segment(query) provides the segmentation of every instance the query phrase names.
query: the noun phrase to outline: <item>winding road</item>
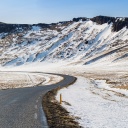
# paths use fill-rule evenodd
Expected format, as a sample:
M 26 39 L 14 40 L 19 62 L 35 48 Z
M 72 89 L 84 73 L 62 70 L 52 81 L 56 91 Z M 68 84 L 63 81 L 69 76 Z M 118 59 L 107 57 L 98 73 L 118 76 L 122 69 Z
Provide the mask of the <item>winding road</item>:
M 0 128 L 48 128 L 47 120 L 46 119 L 42 106 L 42 99 L 45 94 L 49 91 L 60 86 L 61 87 L 68 85 L 75 81 L 75 77 L 66 75 L 54 74 L 52 75 L 58 75 L 63 77 L 64 79 L 58 83 L 56 84 L 44 86 L 40 86 L 25 88 L 12 89 L 4 90 L 0 90 Z

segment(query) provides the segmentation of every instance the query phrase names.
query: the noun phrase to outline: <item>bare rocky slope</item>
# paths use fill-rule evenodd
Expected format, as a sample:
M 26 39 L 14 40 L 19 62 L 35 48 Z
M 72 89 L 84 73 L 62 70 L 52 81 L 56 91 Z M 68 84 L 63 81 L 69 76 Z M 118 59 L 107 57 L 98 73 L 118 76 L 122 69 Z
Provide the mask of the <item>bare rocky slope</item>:
M 62 61 L 67 62 L 73 64 L 83 64 L 81 65 L 108 63 L 108 62 L 113 64 L 120 63 L 124 63 L 128 62 L 128 18 L 112 17 L 102 16 L 98 16 L 93 18 L 84 18 L 86 17 L 74 18 L 73 20 L 49 24 L 42 24 L 44 23 L 30 25 L 24 24 L 10 24 L 0 23 L 0 65 L 4 66 L 8 66 L 12 65 L 17 66 L 33 62 L 41 62 L 45 61 L 54 62 Z

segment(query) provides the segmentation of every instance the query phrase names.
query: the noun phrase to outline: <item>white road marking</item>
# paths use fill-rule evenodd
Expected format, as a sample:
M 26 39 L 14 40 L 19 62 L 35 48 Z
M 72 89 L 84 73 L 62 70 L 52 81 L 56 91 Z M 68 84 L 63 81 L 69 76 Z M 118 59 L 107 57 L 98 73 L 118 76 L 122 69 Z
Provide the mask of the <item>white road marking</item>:
M 35 113 L 34 116 L 35 119 L 37 119 L 37 113 Z
M 37 109 L 37 105 L 35 105 L 35 109 Z

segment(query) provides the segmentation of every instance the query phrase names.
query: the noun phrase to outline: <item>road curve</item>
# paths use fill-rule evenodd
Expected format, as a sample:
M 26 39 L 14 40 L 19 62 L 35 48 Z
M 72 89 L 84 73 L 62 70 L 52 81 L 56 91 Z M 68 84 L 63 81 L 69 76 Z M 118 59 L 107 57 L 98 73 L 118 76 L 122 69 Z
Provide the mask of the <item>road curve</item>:
M 75 81 L 75 77 L 66 75 L 54 74 L 52 75 L 58 75 L 63 77 L 64 79 L 58 83 L 56 84 L 45 86 L 41 86 L 25 88 L 12 89 L 4 90 L 0 90 L 0 128 L 48 128 L 47 122 L 46 119 L 44 112 L 42 108 L 42 97 L 49 91 L 60 86 L 62 87 L 70 84 Z

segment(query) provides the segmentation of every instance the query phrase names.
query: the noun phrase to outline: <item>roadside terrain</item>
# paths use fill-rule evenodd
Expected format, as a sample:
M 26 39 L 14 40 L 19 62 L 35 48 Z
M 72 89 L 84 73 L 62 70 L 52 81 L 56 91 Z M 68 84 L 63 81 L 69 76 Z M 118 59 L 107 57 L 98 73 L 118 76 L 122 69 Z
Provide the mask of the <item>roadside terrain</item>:
M 50 84 L 53 84 L 58 82 L 62 80 L 63 80 L 63 78 L 59 76 L 50 75 L 46 74 L 39 73 L 25 72 L 0 72 L 0 89 L 6 89 L 21 88 L 27 87 L 42 86 Z
M 128 127 L 128 123 L 127 125 L 128 119 L 128 107 L 127 109 L 128 103 L 128 91 L 126 91 L 119 89 L 109 88 L 111 87 L 104 82 L 106 81 L 100 80 L 95 80 L 91 78 L 86 78 L 81 76 L 77 76 L 78 79 L 77 79 L 76 83 L 75 83 L 67 88 L 61 89 L 58 93 L 56 97 L 56 98 L 59 102 L 59 98 L 60 94 L 61 94 L 63 98 L 62 106 L 71 114 L 69 115 L 75 116 L 75 119 L 79 124 L 81 126 L 84 128 L 88 127 L 91 128 L 104 128 L 102 127 L 109 128 L 124 128 Z
M 59 105 L 59 95 L 61 92 L 62 96 L 62 106 L 57 106 L 56 110 L 57 114 L 64 109 L 65 111 L 65 115 L 63 112 L 61 120 L 62 119 L 67 120 L 72 118 L 70 117 L 73 117 L 77 123 L 78 121 L 79 126 L 75 125 L 78 127 L 82 126 L 86 128 L 86 126 L 90 127 L 96 128 L 99 126 L 101 128 L 107 126 L 111 128 L 115 127 L 120 128 L 120 127 L 124 128 L 127 127 L 127 113 L 128 93 L 127 89 L 128 81 L 127 82 L 128 78 L 127 79 L 128 74 L 127 70 L 123 69 L 113 68 L 112 70 L 110 67 L 106 67 L 101 69 L 98 67 L 92 66 L 94 67 L 88 66 L 89 67 L 83 66 L 76 66 L 66 65 L 54 64 L 50 66 L 50 64 L 44 65 L 39 64 L 38 67 L 36 67 L 32 69 L 33 64 L 28 66 L 30 67 L 25 66 L 9 68 L 10 70 L 19 71 L 17 70 L 37 71 L 37 72 L 42 70 L 44 72 L 61 73 L 71 75 L 76 77 L 77 81 L 72 85 L 66 88 L 62 89 L 57 93 L 57 97 L 55 96 L 56 92 L 49 92 L 45 101 L 46 102 L 48 106 L 45 108 L 45 112 L 49 112 L 47 119 L 51 122 L 52 122 L 51 126 L 56 123 L 53 122 L 61 118 L 57 115 L 49 113 L 50 109 L 53 113 L 55 110 L 54 106 Z M 50 94 L 51 98 L 48 98 Z M 93 116 L 95 115 L 100 115 L 98 116 Z M 63 124 L 65 122 L 62 122 L 62 126 Z M 59 128 L 59 123 L 57 123 Z M 53 98 L 56 97 L 56 100 Z M 126 88 L 121 88 L 124 87 Z M 73 125 L 75 124 L 70 124 Z

